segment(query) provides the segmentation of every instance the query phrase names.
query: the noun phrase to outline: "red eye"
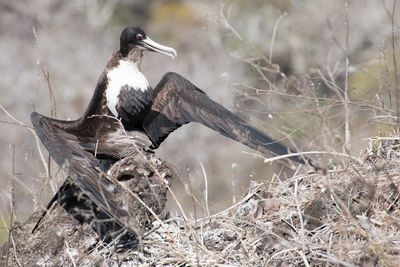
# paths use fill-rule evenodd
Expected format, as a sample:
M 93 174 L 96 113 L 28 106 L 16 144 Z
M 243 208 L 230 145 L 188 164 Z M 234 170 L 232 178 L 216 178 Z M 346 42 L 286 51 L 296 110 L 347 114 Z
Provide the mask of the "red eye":
M 139 41 L 143 39 L 143 35 L 139 33 L 139 34 L 136 35 L 136 40 L 138 40 Z

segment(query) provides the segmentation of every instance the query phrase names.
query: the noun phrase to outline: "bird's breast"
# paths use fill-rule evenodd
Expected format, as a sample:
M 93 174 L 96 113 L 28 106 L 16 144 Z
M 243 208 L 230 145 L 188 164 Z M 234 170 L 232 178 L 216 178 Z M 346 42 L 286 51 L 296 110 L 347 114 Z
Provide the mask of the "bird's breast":
M 117 106 L 120 100 L 121 90 L 135 90 L 132 92 L 132 96 L 137 95 L 141 95 L 146 94 L 150 86 L 146 78 L 140 71 L 138 67 L 138 63 L 126 60 L 120 60 L 118 65 L 112 69 L 107 73 L 108 84 L 105 94 L 106 92 L 107 105 L 113 115 L 118 116 Z

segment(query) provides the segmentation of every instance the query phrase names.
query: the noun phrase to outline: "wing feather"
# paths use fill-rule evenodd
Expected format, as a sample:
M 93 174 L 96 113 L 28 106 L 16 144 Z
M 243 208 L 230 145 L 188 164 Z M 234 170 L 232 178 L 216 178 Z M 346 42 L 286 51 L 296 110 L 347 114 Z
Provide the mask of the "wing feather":
M 218 132 L 223 135 L 239 142 L 264 154 L 272 153 L 278 155 L 284 155 L 293 152 L 293 151 L 264 133 L 248 124 L 242 119 L 211 99 L 202 91 L 190 82 L 179 75 L 174 73 L 166 73 L 155 89 L 155 98 L 150 111 L 143 124 L 145 130 L 152 141 L 154 146 L 158 147 L 165 138 L 172 132 L 184 124 L 191 122 L 198 122 Z M 306 163 L 301 157 L 294 156 L 289 159 L 302 164 Z
M 59 127 L 59 121 L 48 118 L 33 111 L 31 118 L 33 125 L 40 138 L 52 157 L 61 168 L 63 168 L 67 175 L 71 177 L 74 182 L 81 190 L 105 212 L 119 223 L 120 219 L 128 215 L 126 211 L 120 208 L 118 204 L 113 201 L 113 197 L 117 189 L 105 176 L 100 170 L 100 166 L 96 158 L 91 153 L 87 151 L 81 146 L 81 142 L 77 136 L 66 131 Z

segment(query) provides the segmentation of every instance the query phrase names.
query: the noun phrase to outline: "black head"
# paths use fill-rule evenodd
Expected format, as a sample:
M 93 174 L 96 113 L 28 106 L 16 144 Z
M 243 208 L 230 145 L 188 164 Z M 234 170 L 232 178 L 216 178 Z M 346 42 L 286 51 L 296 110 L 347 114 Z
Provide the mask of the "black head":
M 139 42 L 143 40 L 146 36 L 145 32 L 141 29 L 138 27 L 126 27 L 122 32 L 120 36 L 120 50 L 123 55 L 126 56 L 133 47 L 139 45 Z
M 143 50 L 157 52 L 170 56 L 175 59 L 176 55 L 176 51 L 174 49 L 157 43 L 148 38 L 146 34 L 143 30 L 138 27 L 126 27 L 122 32 L 120 38 L 120 50 L 121 54 L 125 57 L 129 55 L 130 51 L 136 47 Z

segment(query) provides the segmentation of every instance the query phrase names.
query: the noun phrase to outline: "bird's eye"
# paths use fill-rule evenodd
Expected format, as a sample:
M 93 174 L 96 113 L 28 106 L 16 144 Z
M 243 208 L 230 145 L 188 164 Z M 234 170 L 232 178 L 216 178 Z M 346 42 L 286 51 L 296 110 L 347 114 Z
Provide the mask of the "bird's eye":
M 136 40 L 141 41 L 143 39 L 143 35 L 139 33 L 140 34 L 136 34 L 136 38 L 135 36 Z

